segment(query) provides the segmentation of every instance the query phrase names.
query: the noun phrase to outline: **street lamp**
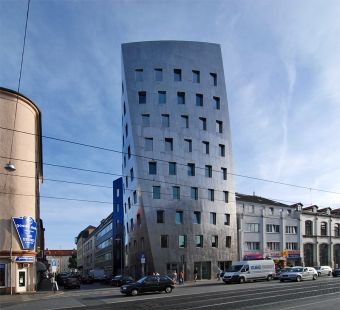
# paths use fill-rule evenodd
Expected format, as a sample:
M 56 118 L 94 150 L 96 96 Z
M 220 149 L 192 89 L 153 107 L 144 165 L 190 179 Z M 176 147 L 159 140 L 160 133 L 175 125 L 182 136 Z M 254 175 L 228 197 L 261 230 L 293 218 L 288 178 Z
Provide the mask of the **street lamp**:
M 121 246 L 120 257 L 121 267 L 121 271 L 122 275 L 124 274 L 123 269 L 123 263 L 122 256 L 123 258 L 122 251 L 123 253 L 122 248 L 122 239 L 118 238 L 115 239 L 116 241 L 120 241 Z

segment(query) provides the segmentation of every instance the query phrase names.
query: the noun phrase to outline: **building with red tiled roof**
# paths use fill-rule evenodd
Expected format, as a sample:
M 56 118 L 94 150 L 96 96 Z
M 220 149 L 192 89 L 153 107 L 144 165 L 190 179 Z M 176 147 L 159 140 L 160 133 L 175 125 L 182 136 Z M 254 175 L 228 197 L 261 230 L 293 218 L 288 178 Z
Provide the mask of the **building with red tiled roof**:
M 70 272 L 68 265 L 69 265 L 69 259 L 71 255 L 72 252 L 76 251 L 75 249 L 71 250 L 52 250 L 46 249 L 45 253 L 48 263 L 50 271 L 53 269 L 51 269 L 52 261 L 56 261 L 56 273 Z

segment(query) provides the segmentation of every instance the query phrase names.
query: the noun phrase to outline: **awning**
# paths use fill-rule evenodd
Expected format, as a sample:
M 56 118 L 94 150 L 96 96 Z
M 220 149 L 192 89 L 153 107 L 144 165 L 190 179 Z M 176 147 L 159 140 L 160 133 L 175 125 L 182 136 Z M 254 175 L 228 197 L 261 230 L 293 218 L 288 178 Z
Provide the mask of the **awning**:
M 46 265 L 41 262 L 36 262 L 36 270 L 39 271 L 46 271 L 47 267 L 46 269 Z

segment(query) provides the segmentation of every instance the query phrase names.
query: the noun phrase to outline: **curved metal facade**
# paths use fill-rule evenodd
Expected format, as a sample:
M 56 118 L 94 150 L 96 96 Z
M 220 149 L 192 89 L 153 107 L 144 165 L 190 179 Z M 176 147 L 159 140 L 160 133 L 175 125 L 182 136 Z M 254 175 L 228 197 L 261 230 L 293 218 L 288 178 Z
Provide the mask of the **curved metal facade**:
M 127 271 L 137 277 L 154 271 L 168 275 L 175 269 L 182 269 L 181 259 L 184 254 L 186 280 L 192 280 L 194 266 L 199 268 L 205 278 L 214 277 L 217 266 L 222 266 L 221 262 L 237 261 L 236 207 L 233 173 L 233 164 L 228 106 L 220 44 L 176 41 L 153 41 L 122 44 L 122 105 L 123 157 L 124 217 Z M 145 265 L 141 264 L 140 254 L 145 254 Z M 200 217 L 200 223 L 196 223 L 196 215 Z

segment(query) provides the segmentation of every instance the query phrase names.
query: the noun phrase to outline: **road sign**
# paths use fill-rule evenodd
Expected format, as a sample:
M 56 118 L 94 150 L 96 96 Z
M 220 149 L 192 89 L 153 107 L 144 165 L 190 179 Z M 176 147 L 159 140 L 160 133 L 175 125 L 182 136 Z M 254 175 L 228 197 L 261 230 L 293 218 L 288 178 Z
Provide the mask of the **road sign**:
M 51 265 L 52 267 L 52 271 L 53 273 L 56 272 L 56 267 L 57 265 L 55 260 L 53 260 Z
M 140 254 L 141 262 L 141 264 L 145 264 L 146 255 L 144 254 Z

